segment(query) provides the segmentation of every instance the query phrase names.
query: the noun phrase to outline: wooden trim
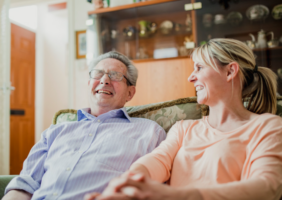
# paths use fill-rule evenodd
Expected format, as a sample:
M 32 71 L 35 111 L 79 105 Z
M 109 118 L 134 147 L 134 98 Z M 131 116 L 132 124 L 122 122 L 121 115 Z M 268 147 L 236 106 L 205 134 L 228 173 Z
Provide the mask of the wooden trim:
M 67 3 L 65 2 L 61 3 L 48 5 L 48 11 L 50 12 L 60 10 L 68 8 L 67 7 Z
M 157 61 L 168 60 L 181 59 L 190 58 L 190 56 L 180 56 L 178 57 L 166 58 L 156 59 L 152 58 L 146 59 L 139 59 L 131 60 L 132 62 L 137 63 L 148 62 Z
M 76 57 L 77 59 L 86 58 L 86 55 L 80 55 L 79 52 L 79 35 L 82 34 L 86 33 L 86 30 L 81 30 L 83 31 L 76 31 Z
M 91 11 L 88 12 L 88 15 L 103 13 L 111 12 L 115 11 L 128 9 L 133 8 L 139 7 L 152 5 L 157 4 L 168 2 L 176 1 L 180 1 L 178 0 L 153 0 L 149 1 L 141 2 L 129 4 L 119 6 L 104 8 L 98 9 Z

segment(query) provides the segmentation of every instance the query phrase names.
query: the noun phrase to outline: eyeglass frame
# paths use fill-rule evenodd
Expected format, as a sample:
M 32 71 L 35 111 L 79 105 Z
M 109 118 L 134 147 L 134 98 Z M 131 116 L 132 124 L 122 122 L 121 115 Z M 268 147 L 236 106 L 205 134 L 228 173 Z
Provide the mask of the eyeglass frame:
M 103 70 L 96 69 L 92 69 L 89 73 L 89 77 L 93 79 L 94 79 L 96 78 L 92 78 L 91 76 L 91 72 L 95 70 L 100 71 L 104 72 L 103 73 L 102 77 L 100 79 L 96 79 L 97 80 L 100 80 L 105 74 L 108 74 L 108 78 L 109 76 L 110 80 L 112 80 L 111 77 L 111 76 L 108 71 L 108 73 L 107 73 Z M 119 73 L 123 75 L 123 78 L 125 78 L 129 86 L 133 86 L 133 85 L 125 75 L 120 72 L 114 71 L 110 71 L 110 72 L 114 72 Z M 122 79 L 118 81 L 118 82 L 122 81 Z

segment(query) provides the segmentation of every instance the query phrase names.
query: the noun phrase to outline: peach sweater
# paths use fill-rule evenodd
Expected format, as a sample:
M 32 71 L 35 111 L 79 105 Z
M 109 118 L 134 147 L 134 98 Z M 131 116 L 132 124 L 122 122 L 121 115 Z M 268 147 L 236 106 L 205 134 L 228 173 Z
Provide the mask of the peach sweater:
M 166 139 L 151 153 L 139 159 L 135 163 L 144 165 L 148 170 L 152 179 L 162 182 L 168 181 L 172 187 L 197 187 L 205 200 L 260 200 L 280 199 L 282 192 L 282 119 L 278 116 L 270 114 L 262 114 L 251 120 L 242 126 L 228 132 L 222 132 L 212 128 L 208 123 L 206 116 L 199 120 L 189 120 L 177 122 L 170 130 Z

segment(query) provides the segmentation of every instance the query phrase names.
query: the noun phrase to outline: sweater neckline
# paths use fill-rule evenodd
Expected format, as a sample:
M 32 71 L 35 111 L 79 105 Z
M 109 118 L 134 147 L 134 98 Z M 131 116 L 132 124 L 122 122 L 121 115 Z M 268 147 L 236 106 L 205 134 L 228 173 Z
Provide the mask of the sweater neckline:
M 203 116 L 203 118 L 202 118 L 204 123 L 206 124 L 208 128 L 218 133 L 223 134 L 227 134 L 239 131 L 239 130 L 243 129 L 248 126 L 262 116 L 267 114 L 269 113 L 264 113 L 262 114 L 258 114 L 257 116 L 250 120 L 246 123 L 241 126 L 229 131 L 225 131 L 225 132 L 219 130 L 211 126 L 208 121 L 208 116 Z

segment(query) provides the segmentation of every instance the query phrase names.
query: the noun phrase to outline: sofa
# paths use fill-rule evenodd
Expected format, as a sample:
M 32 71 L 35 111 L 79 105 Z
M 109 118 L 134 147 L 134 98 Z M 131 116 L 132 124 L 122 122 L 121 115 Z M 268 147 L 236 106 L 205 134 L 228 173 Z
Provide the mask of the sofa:
M 176 121 L 190 119 L 200 119 L 204 116 L 208 115 L 209 111 L 208 106 L 202 105 L 197 104 L 196 97 L 191 97 L 187 98 L 183 98 L 175 100 L 139 106 L 125 107 L 130 117 L 137 117 L 146 118 L 157 122 L 161 126 L 163 127 L 167 133 L 171 127 Z M 69 122 L 77 120 L 77 110 L 67 109 L 65 110 L 61 110 L 56 113 L 53 119 L 52 124 L 58 124 L 64 122 Z M 5 188 L 6 186 L 15 175 L 7 175 L 5 176 L 0 176 L 0 199 L 3 197 Z M 282 116 L 282 96 L 277 97 L 277 110 L 276 115 Z M 244 102 L 244 105 L 247 105 L 247 102 Z

